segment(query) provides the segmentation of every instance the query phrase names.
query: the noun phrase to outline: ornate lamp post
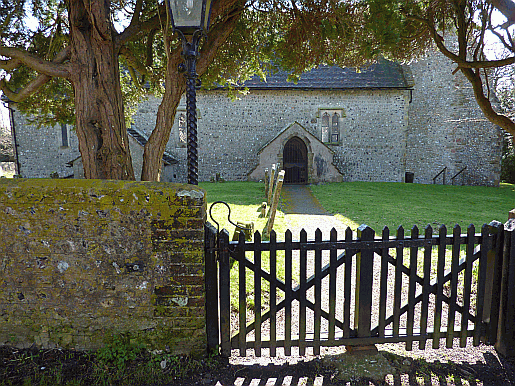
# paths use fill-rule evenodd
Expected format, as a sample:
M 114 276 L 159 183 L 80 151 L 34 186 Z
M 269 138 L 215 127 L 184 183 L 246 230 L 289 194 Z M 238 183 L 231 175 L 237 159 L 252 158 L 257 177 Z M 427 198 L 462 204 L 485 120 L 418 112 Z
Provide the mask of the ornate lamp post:
M 179 70 L 185 74 L 187 80 L 186 89 L 187 119 L 187 150 L 188 184 L 198 185 L 198 163 L 197 140 L 196 92 L 196 88 L 198 81 L 198 76 L 196 72 L 196 63 L 198 56 L 198 48 L 201 38 L 206 35 L 209 25 L 209 19 L 212 0 L 165 0 L 167 5 L 168 10 L 173 31 L 178 33 L 182 42 L 184 63 L 180 66 Z

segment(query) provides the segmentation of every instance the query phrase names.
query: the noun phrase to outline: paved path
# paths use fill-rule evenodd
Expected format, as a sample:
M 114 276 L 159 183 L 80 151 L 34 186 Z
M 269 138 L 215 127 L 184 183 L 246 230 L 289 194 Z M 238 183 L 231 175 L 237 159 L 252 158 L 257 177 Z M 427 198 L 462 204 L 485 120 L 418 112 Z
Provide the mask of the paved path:
M 292 232 L 293 239 L 299 239 L 300 230 L 304 228 L 307 231 L 308 239 L 314 239 L 315 232 L 318 227 L 321 230 L 323 239 L 329 239 L 330 232 L 333 227 L 337 230 L 339 238 L 343 238 L 343 235 L 347 227 L 335 217 L 324 210 L 307 185 L 284 185 L 281 193 L 282 199 L 282 207 L 288 227 Z

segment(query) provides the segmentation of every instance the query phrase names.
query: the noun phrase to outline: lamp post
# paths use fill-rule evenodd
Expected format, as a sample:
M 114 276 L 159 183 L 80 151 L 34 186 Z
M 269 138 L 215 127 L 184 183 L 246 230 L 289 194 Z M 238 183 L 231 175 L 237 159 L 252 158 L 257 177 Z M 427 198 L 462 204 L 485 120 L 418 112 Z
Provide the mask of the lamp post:
M 182 44 L 184 64 L 179 67 L 179 71 L 185 73 L 186 79 L 187 138 L 187 154 L 188 184 L 198 185 L 198 162 L 197 139 L 196 93 L 196 89 L 198 81 L 198 76 L 196 72 L 196 64 L 198 56 L 198 49 L 201 38 L 206 35 L 209 25 L 209 19 L 212 0 L 165 0 L 170 17 L 173 32 L 177 32 L 181 39 Z

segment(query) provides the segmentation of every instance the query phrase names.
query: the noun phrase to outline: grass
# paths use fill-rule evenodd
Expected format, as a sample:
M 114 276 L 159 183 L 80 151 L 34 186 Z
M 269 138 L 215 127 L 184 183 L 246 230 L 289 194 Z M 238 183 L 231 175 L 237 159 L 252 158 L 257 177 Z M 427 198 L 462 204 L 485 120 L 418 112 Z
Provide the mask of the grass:
M 262 232 L 266 224 L 267 218 L 259 218 L 259 208 L 261 204 L 265 200 L 264 184 L 255 182 L 237 182 L 209 183 L 205 182 L 198 185 L 207 191 L 207 220 L 216 226 L 210 216 L 210 209 L 212 204 L 217 201 L 224 201 L 231 207 L 230 218 L 233 223 L 241 222 L 253 222 L 256 231 Z M 217 204 L 212 209 L 214 220 L 220 223 L 220 229 L 227 229 L 232 237 L 235 228 L 227 219 L 229 213 L 227 207 L 222 204 Z M 283 211 L 278 210 L 276 214 L 274 225 L 274 230 L 279 234 L 283 234 L 287 230 Z
M 361 224 L 367 224 L 378 233 L 387 225 L 392 233 L 400 224 L 407 230 L 416 224 L 421 230 L 429 224 L 436 230 L 442 225 L 446 225 L 449 231 L 456 223 L 462 227 L 462 231 L 471 224 L 475 225 L 478 230 L 483 224 L 496 220 L 506 222 L 509 211 L 515 207 L 515 185 L 502 183 L 500 187 L 482 187 L 414 184 L 373 182 L 351 182 L 347 183 L 335 183 L 311 186 L 311 190 L 324 208 L 354 230 Z
M 367 224 L 379 234 L 385 225 L 390 228 L 390 234 L 394 236 L 397 226 L 403 225 L 408 236 L 413 225 L 418 226 L 422 235 L 426 225 L 430 224 L 436 234 L 441 225 L 447 225 L 449 235 L 455 224 L 459 224 L 464 234 L 469 224 L 474 224 L 478 233 L 483 224 L 496 220 L 505 222 L 511 209 L 515 208 L 515 185 L 503 184 L 499 187 L 481 187 L 371 182 L 351 182 L 349 183 L 335 183 L 310 186 L 311 190 L 324 208 L 354 230 L 361 224 Z M 257 209 L 264 197 L 264 185 L 259 183 L 243 182 L 232 182 L 228 183 L 205 183 L 200 185 L 207 191 L 208 208 L 213 201 L 223 200 L 230 204 L 232 210 L 231 217 L 233 221 L 254 221 L 256 230 L 261 231 L 266 223 L 265 219 L 259 219 Z M 220 205 L 213 210 L 216 220 L 221 222 L 221 227 L 234 230 L 227 220 L 227 209 Z M 286 226 L 284 213 L 278 211 L 274 228 L 278 233 L 278 239 L 283 239 Z M 249 308 L 253 307 L 254 286 L 252 272 L 247 272 L 247 304 Z M 238 268 L 236 264 L 231 273 L 233 308 L 237 305 Z M 284 279 L 284 254 L 278 254 L 278 276 Z M 263 266 L 268 270 L 269 261 L 268 254 L 263 253 Z M 451 248 L 449 246 L 446 261 L 446 266 L 450 265 Z M 267 293 L 268 282 L 262 281 L 263 292 Z M 253 256 L 249 253 L 247 257 L 252 260 Z M 265 308 L 266 304 L 266 298 L 262 301 Z
M 267 222 L 267 218 L 259 218 L 259 208 L 262 202 L 266 201 L 265 197 L 264 184 L 255 182 L 226 182 L 222 183 L 202 183 L 198 185 L 207 191 L 208 220 L 216 226 L 210 216 L 210 209 L 212 204 L 217 201 L 224 201 L 231 207 L 230 218 L 233 223 L 242 222 L 253 222 L 255 231 L 262 232 Z M 225 205 L 217 204 L 211 209 L 214 220 L 220 223 L 220 229 L 227 229 L 232 239 L 235 228 L 228 220 L 229 211 Z M 239 277 L 238 264 L 234 264 L 230 272 L 231 288 L 231 304 L 235 310 L 238 306 L 238 284 Z M 247 303 L 247 309 L 254 309 L 254 274 L 248 269 L 246 275 Z M 277 209 L 273 228 L 278 234 L 278 239 L 282 239 L 287 228 L 284 213 Z M 284 279 L 285 268 L 284 263 L 284 251 L 277 251 L 277 274 L 279 278 Z M 261 252 L 262 268 L 270 272 L 270 265 L 269 252 Z M 262 279 L 262 291 L 265 296 L 262 300 L 264 308 L 268 303 L 269 282 Z M 253 262 L 253 252 L 247 252 L 246 257 Z

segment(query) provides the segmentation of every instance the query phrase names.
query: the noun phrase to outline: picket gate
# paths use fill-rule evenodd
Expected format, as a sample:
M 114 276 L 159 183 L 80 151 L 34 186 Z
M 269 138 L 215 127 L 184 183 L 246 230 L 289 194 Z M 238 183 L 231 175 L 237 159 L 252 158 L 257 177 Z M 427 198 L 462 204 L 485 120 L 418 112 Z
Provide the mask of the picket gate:
M 503 345 L 502 339 L 513 337 L 512 324 L 505 321 L 515 315 L 509 305 L 514 304 L 515 271 L 514 264 L 515 238 L 513 228 L 507 233 L 502 223 L 492 222 L 477 233 L 472 224 L 463 235 L 459 226 L 454 227 L 451 235 L 443 225 L 435 235 L 431 226 L 426 227 L 421 236 L 417 227 L 412 228 L 409 237 L 401 226 L 392 237 L 387 227 L 378 235 L 369 227 L 362 225 L 357 232 L 347 229 L 342 236 L 333 228 L 328 239 L 323 240 L 321 231 L 317 229 L 314 239 L 308 239 L 306 231 L 301 231 L 299 240 L 294 241 L 289 230 L 284 234 L 284 241 L 279 241 L 273 230 L 268 241 L 263 241 L 259 232 L 254 233 L 253 241 L 246 241 L 242 232 L 238 241 L 230 241 L 227 230 L 219 232 L 210 224 L 206 224 L 206 311 L 208 347 L 211 351 L 219 348 L 221 356 L 229 356 L 234 348 L 243 357 L 251 348 L 258 357 L 266 348 L 269 356 L 292 355 L 292 348 L 303 356 L 310 347 L 314 355 L 320 354 L 322 346 L 362 346 L 392 342 L 404 342 L 408 351 L 416 344 L 420 349 L 439 348 L 442 343 L 450 349 L 454 344 L 463 347 L 469 342 L 476 346 L 482 343 Z M 231 264 L 236 271 L 239 280 L 230 280 Z

